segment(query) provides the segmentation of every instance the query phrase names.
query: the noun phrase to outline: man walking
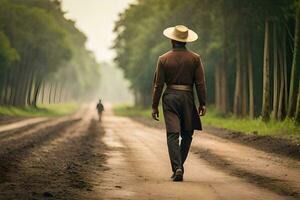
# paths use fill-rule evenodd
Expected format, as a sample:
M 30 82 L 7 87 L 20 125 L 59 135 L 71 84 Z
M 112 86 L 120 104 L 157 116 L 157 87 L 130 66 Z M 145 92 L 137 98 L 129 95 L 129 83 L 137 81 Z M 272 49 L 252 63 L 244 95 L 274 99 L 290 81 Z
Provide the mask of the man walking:
M 100 98 L 99 101 L 97 104 L 96 109 L 97 109 L 99 122 L 103 121 L 102 120 L 102 114 L 104 110 L 104 107 Z
M 162 98 L 163 106 L 163 111 L 165 120 L 167 135 L 167 140 L 168 148 L 173 174 L 171 178 L 174 181 L 182 181 L 184 170 L 183 165 L 187 157 L 190 147 L 194 130 L 202 130 L 201 122 L 199 115 L 204 117 L 206 110 L 205 106 L 206 100 L 206 88 L 203 64 L 199 55 L 186 49 L 186 42 L 192 42 L 198 39 L 197 34 L 193 31 L 182 25 L 176 26 L 165 29 L 163 33 L 167 38 L 171 39 L 173 49 L 159 57 L 153 83 L 152 110 L 152 115 L 153 119 L 158 120 L 159 115 L 158 106 L 165 82 L 167 86 Z M 198 112 L 194 102 L 193 92 L 193 84 L 195 86 L 199 102 Z M 179 138 L 181 135 L 181 142 L 179 145 Z

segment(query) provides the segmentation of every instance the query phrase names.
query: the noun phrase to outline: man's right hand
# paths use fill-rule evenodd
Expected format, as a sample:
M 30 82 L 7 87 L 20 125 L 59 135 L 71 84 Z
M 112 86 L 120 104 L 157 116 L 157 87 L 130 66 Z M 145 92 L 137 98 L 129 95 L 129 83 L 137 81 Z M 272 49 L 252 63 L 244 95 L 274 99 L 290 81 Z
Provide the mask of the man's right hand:
M 152 118 L 157 121 L 159 121 L 159 118 L 158 120 L 159 116 L 159 112 L 158 109 L 153 108 L 152 111 Z
M 206 107 L 204 106 L 200 106 L 199 105 L 198 112 L 200 116 L 204 116 L 206 112 Z

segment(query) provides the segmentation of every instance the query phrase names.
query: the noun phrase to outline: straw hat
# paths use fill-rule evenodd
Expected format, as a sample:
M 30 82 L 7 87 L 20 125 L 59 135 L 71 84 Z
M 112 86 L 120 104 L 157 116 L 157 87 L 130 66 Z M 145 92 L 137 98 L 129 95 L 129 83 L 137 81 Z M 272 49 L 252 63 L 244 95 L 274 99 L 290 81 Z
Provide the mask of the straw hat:
M 167 38 L 178 41 L 183 42 L 192 42 L 197 40 L 198 39 L 198 35 L 193 31 L 187 28 L 186 26 L 182 25 L 178 25 L 174 27 L 170 27 L 164 30 L 163 33 Z

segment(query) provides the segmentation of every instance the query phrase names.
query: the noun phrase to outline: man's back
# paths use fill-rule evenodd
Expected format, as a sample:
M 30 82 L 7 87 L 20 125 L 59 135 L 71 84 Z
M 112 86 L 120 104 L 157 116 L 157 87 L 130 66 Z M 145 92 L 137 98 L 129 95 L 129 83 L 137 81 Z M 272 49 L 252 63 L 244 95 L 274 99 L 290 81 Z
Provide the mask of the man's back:
M 160 57 L 160 61 L 162 65 L 164 72 L 165 78 L 165 82 L 167 85 L 176 84 L 189 85 L 193 85 L 194 83 L 196 67 L 199 65 L 199 55 L 196 54 L 186 49 L 182 49 L 178 48 L 179 49 L 174 49 L 166 53 Z
M 104 107 L 102 103 L 100 101 L 97 105 L 97 111 L 99 112 L 103 112 L 104 111 Z
M 157 107 L 159 102 L 160 97 L 165 83 L 168 85 L 188 85 L 192 86 L 195 84 L 196 89 L 199 102 L 201 106 L 205 106 L 206 96 L 206 90 L 205 81 L 204 68 L 199 55 L 188 50 L 184 47 L 179 48 L 175 48 L 159 57 L 157 67 L 155 74 L 153 86 L 154 89 L 153 94 L 153 102 L 152 107 Z

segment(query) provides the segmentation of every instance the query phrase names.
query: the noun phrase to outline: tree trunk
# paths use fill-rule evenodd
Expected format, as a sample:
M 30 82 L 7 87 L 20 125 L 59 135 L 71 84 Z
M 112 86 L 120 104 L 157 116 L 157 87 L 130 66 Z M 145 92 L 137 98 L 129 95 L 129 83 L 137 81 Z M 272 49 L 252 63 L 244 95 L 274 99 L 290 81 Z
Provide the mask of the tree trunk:
M 52 83 L 50 83 L 49 94 L 48 99 L 49 97 L 49 102 L 48 100 L 49 104 L 51 104 L 52 90 Z
M 279 66 L 278 64 L 279 70 L 279 75 L 280 73 L 279 80 L 279 92 L 278 107 L 277 114 L 276 118 L 279 120 L 282 120 L 283 118 L 284 100 L 284 85 L 285 87 L 284 78 L 284 60 L 283 55 L 284 57 L 283 50 L 280 49 L 282 48 L 279 48 L 278 56 L 279 60 Z M 283 34 L 284 36 L 286 35 L 284 34 Z
M 57 87 L 58 85 L 57 80 L 54 85 L 54 89 L 53 100 L 54 103 L 57 103 L 57 97 L 56 99 L 57 93 Z
M 42 90 L 41 103 L 44 104 L 45 92 L 45 81 L 42 85 Z
M 300 27 L 300 7 L 298 4 L 295 18 L 295 28 L 294 39 L 294 43 L 293 60 L 291 70 L 290 84 L 289 89 L 288 110 L 288 117 L 292 118 L 294 115 L 295 108 L 295 104 L 294 100 L 295 94 L 294 87 L 296 79 L 295 81 L 296 66 L 300 64 L 299 62 L 300 57 L 299 48 L 298 50 L 300 43 L 299 45 L 300 39 L 299 41 Z
M 287 43 L 286 39 L 287 35 L 285 34 L 287 33 L 285 29 L 283 39 L 283 63 L 284 79 L 284 105 L 283 114 L 283 118 L 285 118 L 287 113 L 288 107 L 288 83 L 287 66 L 287 52 L 286 41 Z
M 278 56 L 277 39 L 277 35 L 276 24 L 274 21 L 273 28 L 273 55 L 274 61 L 273 61 L 274 66 L 273 75 L 273 105 L 272 118 L 275 119 L 277 118 L 278 104 Z
M 241 63 L 240 46 L 240 42 L 238 37 L 236 52 L 236 76 L 235 85 L 234 102 L 233 113 L 238 116 L 240 115 L 241 111 Z
M 30 76 L 29 79 L 28 91 L 27 98 L 27 104 L 31 106 L 32 104 L 32 91 L 34 91 L 34 72 L 32 71 Z
M 253 69 L 252 56 L 251 39 L 249 35 L 248 38 L 248 45 L 247 52 L 248 70 L 248 78 L 249 96 L 249 116 L 252 120 L 254 117 L 254 96 L 253 79 Z
M 37 80 L 35 85 L 36 85 L 34 92 L 34 96 L 32 102 L 32 106 L 37 107 L 37 101 L 41 86 L 42 82 L 41 80 Z
M 8 101 L 8 105 L 13 105 L 16 91 L 16 75 L 14 75 L 17 71 L 17 66 L 14 66 L 11 73 L 12 75 L 11 79 L 10 80 L 10 84 L 11 88 L 10 95 Z
M 242 111 L 242 115 L 243 117 L 247 116 L 247 101 L 248 97 L 247 93 L 248 95 L 247 86 L 247 76 L 246 61 L 245 63 L 246 59 L 246 56 L 244 56 L 242 57 L 244 62 L 241 63 L 243 63 L 241 69 L 242 67 L 242 105 L 241 109 Z M 244 54 L 244 51 L 243 52 Z
M 27 105 L 27 101 L 28 93 L 30 86 L 30 77 L 32 73 L 31 65 L 32 56 L 31 58 L 32 53 L 28 48 L 25 52 L 21 61 L 20 70 L 21 73 L 17 75 L 21 78 L 19 78 L 18 88 L 19 86 L 18 92 L 18 96 L 16 105 L 22 107 Z
M 135 89 L 133 89 L 134 101 L 134 105 L 137 106 L 138 106 L 139 101 L 138 94 L 137 90 Z M 67 97 L 66 97 L 65 96 L 65 101 L 67 101 Z M 66 95 L 67 96 L 67 93 Z
M 223 0 L 223 24 L 224 37 L 223 40 L 223 60 L 221 68 L 221 78 L 220 87 L 221 103 L 220 101 L 221 110 L 223 113 L 227 113 L 228 108 L 228 83 L 227 79 L 228 75 L 228 53 L 229 49 L 228 48 L 229 44 L 228 39 L 228 16 L 228 7 L 226 3 L 226 0 Z
M 216 66 L 215 73 L 215 104 L 218 110 L 220 110 L 220 103 L 221 105 L 220 101 L 221 102 L 220 98 L 221 100 L 220 89 L 220 67 L 218 66 Z
M 59 94 L 59 100 L 58 100 L 60 104 L 62 101 L 63 86 L 65 84 L 61 84 Z
M 29 85 L 29 74 L 25 71 L 23 70 L 25 69 L 22 69 L 22 73 L 20 75 L 20 82 L 18 83 L 20 86 L 18 92 L 19 90 L 17 101 L 17 106 L 22 107 L 26 106 L 27 104 L 27 96 Z
M 21 66 L 18 66 L 17 72 L 15 74 L 16 78 L 17 76 L 15 83 L 15 88 L 13 100 L 13 105 L 16 106 L 23 106 L 22 104 L 22 100 L 23 96 L 22 95 L 22 91 L 23 85 L 25 81 L 24 78 L 26 77 L 22 76 L 24 73 Z
M 299 78 L 298 90 L 298 94 L 296 108 L 295 116 L 295 120 L 299 125 L 300 123 L 300 80 Z
M 270 111 L 269 93 L 270 91 L 269 81 L 270 83 L 269 76 L 269 23 L 267 19 L 265 21 L 265 28 L 264 47 L 264 52 L 263 71 L 263 90 L 262 109 L 262 120 L 265 121 L 269 121 L 270 117 L 269 111 Z
M 3 79 L 4 78 L 0 83 L 0 105 L 4 105 L 5 97 L 5 90 L 7 89 L 5 89 L 7 85 L 6 82 L 7 84 L 8 74 L 8 70 L 5 70 L 3 75 L 4 75 Z M 1 65 L 0 68 L 2 67 Z
M 227 85 L 227 61 L 223 61 L 223 63 L 222 67 L 220 71 L 221 71 L 220 76 L 221 78 L 219 82 L 220 88 L 220 110 L 224 113 L 228 112 L 227 111 L 227 100 L 228 96 Z
M 7 72 L 7 76 L 6 74 L 3 88 L 3 94 L 2 99 L 3 97 L 2 101 L 3 105 L 7 105 L 8 104 L 9 90 L 9 89 L 11 86 L 9 85 L 11 76 L 11 69 L 8 69 Z

